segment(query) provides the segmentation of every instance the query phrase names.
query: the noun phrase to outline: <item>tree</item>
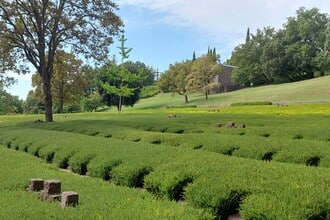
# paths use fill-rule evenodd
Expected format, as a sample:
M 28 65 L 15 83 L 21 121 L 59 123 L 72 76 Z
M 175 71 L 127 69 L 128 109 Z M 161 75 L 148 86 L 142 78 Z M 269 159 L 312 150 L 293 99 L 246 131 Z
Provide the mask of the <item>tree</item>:
M 23 113 L 22 105 L 22 101 L 21 99 L 20 101 L 18 96 L 13 96 L 5 91 L 2 83 L 0 83 L 0 114 L 10 114 Z
M 320 13 L 316 8 L 309 9 L 301 8 L 296 12 L 296 17 L 290 17 L 280 30 L 276 32 L 274 28 L 268 27 L 261 30 L 258 29 L 256 34 L 250 34 L 248 30 L 245 43 L 236 47 L 228 63 L 237 67 L 234 71 L 232 77 L 234 82 L 247 85 L 251 83 L 255 85 L 289 82 L 307 79 L 320 75 L 324 75 L 329 63 L 327 56 L 325 43 L 326 39 L 326 25 L 329 21 L 328 15 Z
M 45 107 L 45 120 L 48 122 L 53 121 L 52 104 L 51 79 L 53 75 L 54 61 L 56 51 L 60 48 L 68 48 L 77 53 L 84 54 L 86 58 L 93 58 L 97 60 L 104 60 L 108 53 L 108 47 L 113 41 L 113 37 L 119 33 L 123 24 L 121 20 L 113 11 L 119 8 L 116 4 L 109 0 L 86 0 L 82 1 L 68 0 L 2 0 L 0 3 L 0 36 L 1 42 L 7 42 L 6 48 L 10 57 L 15 57 L 17 62 L 25 57 L 36 69 L 42 81 Z
M 98 107 L 102 106 L 101 99 L 100 95 L 96 92 L 95 92 L 91 94 L 90 94 L 82 99 L 80 103 L 81 107 L 83 111 L 88 111 L 93 112 L 91 111 L 96 111 Z
M 23 103 L 23 110 L 25 114 L 38 114 L 39 112 L 44 110 L 44 106 L 42 102 L 37 99 L 35 94 L 34 94 L 35 92 L 31 90 L 28 94 L 25 101 Z
M 122 109 L 122 105 L 128 105 L 133 106 L 138 99 L 143 79 L 145 79 L 138 74 L 132 74 L 123 64 L 119 65 L 111 62 L 99 70 L 99 91 L 102 97 L 102 101 L 109 106 L 117 106 L 118 112 L 120 113 Z
M 174 64 L 175 65 L 170 65 L 169 69 L 163 74 L 162 74 L 158 84 L 162 92 L 172 92 L 173 95 L 178 94 L 183 96 L 185 100 L 185 103 L 188 103 L 189 83 L 189 77 L 191 73 L 192 61 L 188 60 L 183 62 Z
M 121 65 L 125 67 L 131 74 L 139 75 L 142 77 L 142 81 L 140 86 L 144 87 L 145 86 L 152 85 L 154 82 L 154 75 L 155 71 L 153 68 L 149 67 L 144 63 L 139 61 L 134 62 L 132 61 L 127 61 L 122 64 Z
M 64 104 L 71 104 L 79 102 L 81 98 L 85 93 L 86 89 L 90 86 L 91 82 L 89 81 L 88 72 L 85 67 L 82 66 L 82 60 L 75 58 L 73 54 L 67 53 L 61 50 L 60 50 L 55 53 L 53 68 L 53 75 L 51 81 L 52 100 L 54 104 L 58 106 L 58 112 L 63 114 L 64 108 Z M 44 94 L 42 88 L 42 81 L 39 74 L 34 74 L 32 77 L 32 86 L 36 87 L 35 91 L 36 98 L 41 101 Z
M 326 14 L 320 13 L 318 9 L 314 8 L 307 10 L 303 7 L 302 7 L 296 11 L 296 17 L 290 17 L 285 25 L 285 46 L 287 65 L 290 67 L 287 73 L 288 78 L 292 81 L 302 80 L 309 79 L 314 77 L 314 73 L 317 69 L 317 67 L 313 61 L 318 54 L 323 50 L 324 46 L 325 38 L 326 26 L 329 20 Z
M 112 100 L 107 104 L 114 105 L 116 102 L 119 113 L 121 112 L 124 98 L 137 97 L 137 100 L 142 86 L 140 84 L 147 77 L 143 77 L 144 72 L 144 68 L 140 68 L 136 74 L 132 73 L 125 65 L 124 61 L 129 58 L 129 54 L 132 49 L 125 46 L 126 39 L 123 34 L 118 41 L 120 41 L 119 52 L 121 56 L 121 63 L 119 66 L 114 62 L 102 69 L 101 70 L 101 78 L 100 82 L 101 92 L 104 93 L 103 96 L 106 100 Z M 130 104 L 134 106 L 135 100 Z M 133 66 L 125 64 L 130 68 Z M 109 95 L 112 96 L 114 97 L 109 97 Z
M 314 62 L 318 69 L 314 74 L 314 76 L 319 76 L 330 75 L 330 20 L 327 25 L 326 34 L 326 38 L 324 43 L 324 47 L 314 60 Z
M 134 91 L 134 89 L 130 88 L 129 89 L 127 85 L 123 85 L 129 82 L 130 78 L 130 73 L 125 67 L 121 67 L 118 73 L 119 79 L 120 81 L 119 88 L 115 88 L 106 86 L 104 87 L 106 90 L 110 89 L 109 92 L 114 94 L 119 95 L 119 99 L 118 108 L 119 112 L 121 112 L 122 106 L 122 98 L 124 97 L 128 97 L 132 95 Z M 129 54 L 133 48 L 129 48 L 124 45 L 127 40 L 124 35 L 121 35 L 121 37 L 119 40 L 121 44 L 119 48 L 120 50 L 119 54 L 121 55 L 121 65 L 124 61 L 124 60 L 129 58 Z
M 189 80 L 188 83 L 189 91 L 197 91 L 201 92 L 205 94 L 205 98 L 208 99 L 208 95 L 209 95 L 211 90 L 216 88 L 220 86 L 220 84 L 214 81 L 215 77 L 215 76 L 221 72 L 222 68 L 221 64 L 218 63 L 219 57 L 211 52 L 210 53 L 199 58 L 195 61 L 193 62 L 190 75 L 188 76 Z

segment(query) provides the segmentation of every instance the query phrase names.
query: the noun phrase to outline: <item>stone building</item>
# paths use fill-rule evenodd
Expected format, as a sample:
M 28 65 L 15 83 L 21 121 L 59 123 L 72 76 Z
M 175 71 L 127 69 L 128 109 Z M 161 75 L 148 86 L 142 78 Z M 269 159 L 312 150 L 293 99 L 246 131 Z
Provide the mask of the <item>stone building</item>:
M 215 82 L 218 83 L 220 83 L 220 87 L 211 91 L 214 93 L 220 93 L 233 91 L 238 90 L 244 88 L 244 86 L 242 85 L 236 84 L 232 81 L 231 76 L 233 71 L 235 67 L 230 65 L 222 64 L 224 71 L 216 76 L 215 78 Z

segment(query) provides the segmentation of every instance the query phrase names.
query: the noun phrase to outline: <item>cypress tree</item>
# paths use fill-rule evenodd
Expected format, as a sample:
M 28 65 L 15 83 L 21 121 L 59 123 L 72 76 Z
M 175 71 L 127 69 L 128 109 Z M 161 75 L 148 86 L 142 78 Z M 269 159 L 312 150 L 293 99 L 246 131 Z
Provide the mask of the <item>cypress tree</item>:
M 250 30 L 248 27 L 247 31 L 245 43 L 249 43 L 250 41 Z
M 194 50 L 193 55 L 192 61 L 195 61 L 196 59 L 196 55 Z

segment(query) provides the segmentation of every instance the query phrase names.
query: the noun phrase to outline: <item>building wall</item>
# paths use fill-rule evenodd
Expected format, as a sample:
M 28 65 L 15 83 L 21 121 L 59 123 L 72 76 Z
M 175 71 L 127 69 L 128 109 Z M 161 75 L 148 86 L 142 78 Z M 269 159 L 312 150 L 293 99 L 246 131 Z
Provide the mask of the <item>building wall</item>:
M 215 77 L 215 81 L 216 83 L 220 83 L 220 88 L 213 90 L 212 93 L 217 93 L 228 92 L 238 90 L 244 88 L 244 87 L 245 86 L 236 84 L 232 81 L 231 76 L 234 68 L 235 68 L 234 66 L 226 65 L 223 64 L 224 70 L 223 72 L 219 74 Z

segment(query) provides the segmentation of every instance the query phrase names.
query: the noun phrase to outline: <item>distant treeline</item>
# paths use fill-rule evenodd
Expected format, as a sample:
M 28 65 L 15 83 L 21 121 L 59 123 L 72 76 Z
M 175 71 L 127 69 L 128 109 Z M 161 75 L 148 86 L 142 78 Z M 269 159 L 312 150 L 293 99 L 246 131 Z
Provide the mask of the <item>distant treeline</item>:
M 259 28 L 255 34 L 251 34 L 248 28 L 245 43 L 238 45 L 234 50 L 231 57 L 226 63 L 236 66 L 232 78 L 234 82 L 250 86 L 251 84 L 258 85 L 281 83 L 290 82 L 314 78 L 330 74 L 330 22 L 329 15 L 321 13 L 317 8 L 307 9 L 302 7 L 296 11 L 296 16 L 288 18 L 282 29 L 276 30 L 271 27 L 266 27 L 261 30 Z

